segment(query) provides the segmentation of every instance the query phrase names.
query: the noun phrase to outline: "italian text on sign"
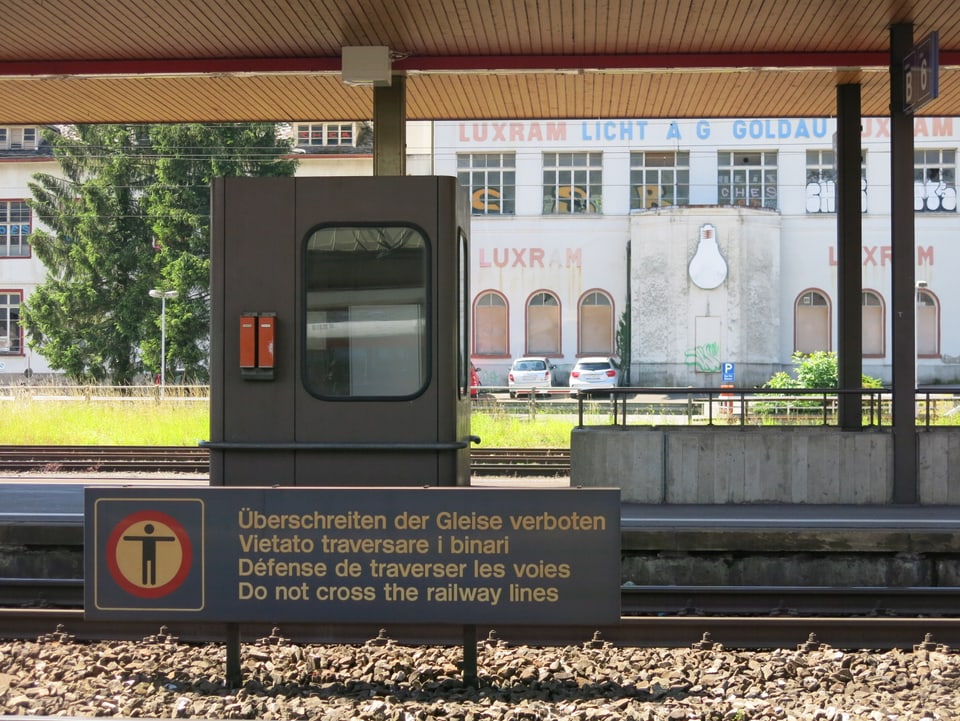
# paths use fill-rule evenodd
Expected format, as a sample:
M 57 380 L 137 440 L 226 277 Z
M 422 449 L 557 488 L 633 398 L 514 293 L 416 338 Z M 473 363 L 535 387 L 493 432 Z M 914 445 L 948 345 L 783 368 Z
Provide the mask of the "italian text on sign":
M 615 623 L 619 617 L 620 553 L 620 502 L 618 489 L 364 488 L 248 488 L 203 487 L 187 489 L 86 488 L 85 502 L 85 616 L 95 619 L 130 618 L 210 620 L 228 622 L 340 622 L 539 623 Z

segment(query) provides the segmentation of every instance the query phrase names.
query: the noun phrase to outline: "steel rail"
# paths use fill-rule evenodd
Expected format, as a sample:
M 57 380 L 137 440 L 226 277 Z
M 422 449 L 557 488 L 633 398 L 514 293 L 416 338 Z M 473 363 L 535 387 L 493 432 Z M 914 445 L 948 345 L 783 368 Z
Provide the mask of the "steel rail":
M 570 625 L 558 626 L 512 625 L 476 626 L 481 642 L 547 646 L 582 645 L 599 647 L 606 643 L 633 647 L 696 648 L 708 652 L 717 648 L 759 649 L 796 648 L 811 651 L 824 649 L 904 649 L 947 650 L 960 646 L 960 619 L 867 617 L 810 617 L 637 616 L 621 618 L 618 624 L 603 626 Z M 106 640 L 147 642 L 158 634 L 191 643 L 223 642 L 227 633 L 226 624 L 207 621 L 179 621 L 163 624 L 157 621 L 100 621 L 85 619 L 82 610 L 0 609 L 0 639 L 34 639 L 53 642 Z M 286 638 L 297 644 L 320 643 L 361 644 L 382 635 L 404 645 L 461 645 L 464 627 L 450 624 L 395 624 L 391 625 L 328 623 L 275 625 L 259 623 L 241 625 L 241 640 L 247 644 L 270 636 Z
M 158 446 L 0 446 L 0 470 L 40 473 L 75 472 L 158 472 L 204 474 L 209 472 L 209 449 L 200 447 Z M 549 476 L 568 475 L 570 471 L 570 449 L 543 448 L 539 449 L 473 449 L 471 451 L 471 473 L 480 476 Z
M 933 617 L 960 618 L 960 587 L 838 587 L 816 586 L 641 586 L 630 584 L 621 587 L 621 611 L 624 616 L 800 616 L 804 617 L 843 616 Z M 83 604 L 84 580 L 75 578 L 0 578 L 0 607 L 80 608 Z

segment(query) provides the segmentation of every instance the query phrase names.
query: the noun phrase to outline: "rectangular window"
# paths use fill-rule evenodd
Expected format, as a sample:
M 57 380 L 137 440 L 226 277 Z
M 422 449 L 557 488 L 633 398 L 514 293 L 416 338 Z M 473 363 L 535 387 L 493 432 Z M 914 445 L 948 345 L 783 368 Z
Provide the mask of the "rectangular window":
M 638 210 L 671 206 L 689 205 L 689 152 L 632 152 L 630 177 L 631 210 Z
M 310 124 L 302 123 L 296 125 L 296 143 L 299 147 L 322 146 L 354 146 L 354 125 L 350 123 L 318 123 Z
M 26 202 L 17 200 L 0 201 L 0 257 L 29 257 L 30 253 L 27 238 L 31 231 L 31 212 Z
M 914 184 L 915 212 L 957 212 L 956 165 L 956 150 L 930 149 L 928 150 L 916 150 L 914 154 Z
M 0 149 L 11 150 L 35 150 L 37 147 L 37 140 L 38 136 L 36 127 L 8 127 L 0 128 Z
M 350 146 L 354 145 L 354 140 L 353 125 L 349 123 L 330 123 L 325 125 L 326 145 L 335 146 Z
M 296 142 L 297 146 L 323 145 L 323 124 L 298 124 L 296 127 Z
M 543 157 L 543 214 L 569 214 L 602 213 L 602 153 L 565 153 L 545 153 Z
M 19 319 L 19 315 L 21 300 L 21 293 L 5 291 L 0 293 L 0 354 L 22 354 L 21 333 Z
M 516 174 L 515 153 L 488 153 L 486 154 L 461 154 L 457 156 L 458 180 L 461 186 L 468 188 L 472 214 L 481 215 L 513 215 L 516 211 Z
M 778 205 L 778 184 L 777 151 L 761 151 L 747 152 L 720 151 L 718 155 L 718 204 L 775 209 Z
M 412 226 L 393 225 L 387 226 L 330 226 L 317 229 L 308 237 L 305 250 L 304 306 L 305 310 L 303 384 L 311 394 L 321 398 L 343 399 L 367 397 L 410 399 L 423 391 L 428 382 L 429 365 L 428 300 L 429 255 L 427 238 Z
M 814 214 L 829 213 L 836 213 L 837 178 L 836 155 L 833 150 L 806 150 L 806 184 L 805 188 L 806 212 Z M 861 154 L 861 212 L 866 212 L 867 208 L 866 177 L 865 156 Z

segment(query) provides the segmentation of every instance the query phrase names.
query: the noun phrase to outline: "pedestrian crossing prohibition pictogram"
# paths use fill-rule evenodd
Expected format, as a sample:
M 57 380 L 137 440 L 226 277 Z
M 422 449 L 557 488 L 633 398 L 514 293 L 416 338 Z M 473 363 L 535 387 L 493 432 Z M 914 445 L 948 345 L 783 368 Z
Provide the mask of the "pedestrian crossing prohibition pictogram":
M 140 598 L 159 598 L 170 594 L 177 590 L 188 576 L 193 560 L 193 549 L 189 536 L 181 524 L 172 516 L 156 510 L 143 510 L 126 516 L 112 528 L 106 548 L 106 561 L 111 577 L 125 591 Z
M 205 502 L 200 498 L 158 493 L 157 489 L 124 489 L 123 493 L 92 488 L 86 490 L 85 573 L 85 613 L 118 612 L 136 614 L 141 612 L 194 613 L 205 608 L 206 584 Z

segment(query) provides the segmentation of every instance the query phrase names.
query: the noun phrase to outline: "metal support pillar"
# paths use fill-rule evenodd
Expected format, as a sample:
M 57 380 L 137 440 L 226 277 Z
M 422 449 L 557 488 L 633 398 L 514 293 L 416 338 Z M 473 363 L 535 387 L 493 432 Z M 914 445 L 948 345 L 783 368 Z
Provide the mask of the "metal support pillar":
M 861 86 L 857 84 L 837 85 L 837 138 L 836 157 L 837 171 L 838 303 L 838 383 L 840 389 L 859 389 L 862 384 L 862 315 L 861 302 L 862 280 L 861 137 Z M 838 398 L 839 427 L 843 430 L 863 430 L 862 397 L 852 394 L 840 394 Z
M 893 503 L 914 504 L 918 499 L 917 469 L 918 461 L 916 423 L 916 317 L 915 281 L 916 255 L 913 200 L 914 126 L 913 117 L 904 111 L 903 60 L 913 46 L 913 24 L 905 23 L 891 26 L 890 78 L 891 116 L 891 256 L 892 357 L 893 373 L 893 444 L 894 458 Z
M 406 174 L 406 146 L 405 77 L 395 74 L 389 87 L 374 87 L 373 109 L 374 121 L 374 144 L 373 175 L 378 176 L 401 176 Z
M 478 666 L 477 631 L 475 625 L 463 625 L 463 660 L 462 664 L 463 682 L 464 686 L 475 688 L 479 687 Z
M 237 623 L 228 623 L 226 626 L 226 679 L 227 683 L 230 688 L 238 688 L 243 684 L 241 658 L 241 648 L 240 625 Z

